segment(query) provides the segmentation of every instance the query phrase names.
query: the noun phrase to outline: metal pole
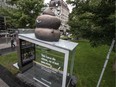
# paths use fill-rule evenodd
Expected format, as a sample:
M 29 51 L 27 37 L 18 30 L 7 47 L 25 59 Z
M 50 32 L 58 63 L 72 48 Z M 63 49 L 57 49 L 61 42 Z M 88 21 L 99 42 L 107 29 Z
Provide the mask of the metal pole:
M 72 77 L 74 65 L 75 54 L 76 52 L 76 48 L 75 48 L 72 53 L 71 58 L 72 59 L 71 62 L 70 74 Z
M 7 31 L 5 35 L 6 40 L 6 44 L 8 44 L 7 35 Z
M 68 63 L 69 55 L 69 51 L 66 51 L 65 54 L 64 63 L 63 74 L 62 83 L 62 87 L 66 87 L 66 83 L 67 73 Z
M 111 52 L 114 46 L 115 40 L 113 38 L 112 43 L 110 47 L 109 51 L 106 57 L 106 58 L 102 71 L 98 82 L 96 87 L 99 87 L 103 76 L 105 70 L 110 57 Z

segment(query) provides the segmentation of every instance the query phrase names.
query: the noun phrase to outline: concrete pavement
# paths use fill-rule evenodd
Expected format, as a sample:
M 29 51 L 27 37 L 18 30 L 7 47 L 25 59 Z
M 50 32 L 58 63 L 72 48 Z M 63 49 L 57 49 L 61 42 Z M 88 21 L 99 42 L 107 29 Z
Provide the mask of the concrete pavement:
M 4 81 L 0 78 L 0 87 L 9 87 Z

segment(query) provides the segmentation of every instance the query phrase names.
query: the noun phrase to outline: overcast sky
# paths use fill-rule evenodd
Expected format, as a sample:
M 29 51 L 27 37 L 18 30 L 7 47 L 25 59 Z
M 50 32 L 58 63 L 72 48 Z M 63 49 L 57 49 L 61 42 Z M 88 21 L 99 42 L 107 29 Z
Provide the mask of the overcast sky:
M 71 12 L 73 7 L 70 5 L 68 5 L 70 12 Z M 44 3 L 49 3 L 50 0 L 44 0 Z M 67 0 L 62 0 L 65 1 Z

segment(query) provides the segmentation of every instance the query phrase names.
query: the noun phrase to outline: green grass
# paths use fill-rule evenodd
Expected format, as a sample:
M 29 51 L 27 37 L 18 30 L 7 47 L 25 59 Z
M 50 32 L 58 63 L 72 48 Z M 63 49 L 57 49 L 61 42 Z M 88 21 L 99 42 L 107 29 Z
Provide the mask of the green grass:
M 77 46 L 76 53 L 74 69 L 74 76 L 75 74 L 78 78 L 78 82 L 77 87 L 96 87 L 97 83 L 98 80 L 104 63 L 106 56 L 108 52 L 109 48 L 108 46 L 100 46 L 96 48 L 92 48 L 89 43 L 88 41 L 78 41 L 79 45 Z M 112 66 L 115 55 L 114 52 L 112 52 L 105 72 L 103 78 L 102 82 L 100 87 L 115 87 L 115 74 L 112 70 Z M 17 55 L 16 53 L 12 53 L 4 56 L 0 56 L 0 64 L 4 66 L 10 71 L 14 74 L 15 74 L 19 71 L 11 65 L 16 62 L 17 62 L 18 58 L 17 59 Z
M 14 66 L 13 68 L 13 64 L 17 62 L 18 60 L 18 58 L 16 52 L 3 56 L 0 56 L 0 65 L 4 66 L 5 67 L 14 74 L 17 74 L 18 72 L 18 68 L 17 70 Z
M 86 41 L 80 41 L 78 42 L 79 44 L 77 48 L 75 61 L 74 72 L 75 74 L 78 78 L 78 87 L 96 87 L 97 83 L 98 80 L 103 66 L 104 62 L 106 58 L 107 53 L 109 49 L 109 47 L 107 46 L 100 46 L 96 48 L 91 47 L 89 43 Z M 113 51 L 110 57 L 110 60 L 109 61 L 105 72 L 103 78 L 102 82 L 100 87 L 115 87 L 115 74 L 112 70 L 112 66 L 115 54 L 114 55 Z

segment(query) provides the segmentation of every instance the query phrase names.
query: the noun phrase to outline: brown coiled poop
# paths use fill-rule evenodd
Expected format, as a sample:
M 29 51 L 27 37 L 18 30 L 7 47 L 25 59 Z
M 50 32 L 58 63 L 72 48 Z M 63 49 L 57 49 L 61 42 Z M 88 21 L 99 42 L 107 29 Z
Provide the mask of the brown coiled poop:
M 38 16 L 36 20 L 36 27 L 39 28 L 47 28 L 58 29 L 61 24 L 60 18 L 59 20 L 57 17 L 49 15 L 40 15 L 42 16 Z
M 37 17 L 36 22 L 35 37 L 42 40 L 49 41 L 58 41 L 60 37 L 60 31 L 57 29 L 60 27 L 61 23 L 60 19 L 59 19 L 55 16 L 53 16 L 53 13 L 51 14 L 52 11 L 49 11 L 52 9 L 47 9 L 49 10 L 45 10 L 43 15 Z
M 57 30 L 46 28 L 42 29 L 44 28 L 36 28 L 35 31 L 35 36 L 40 39 L 42 40 L 51 41 L 58 41 L 60 37 L 60 32 L 61 31 Z

